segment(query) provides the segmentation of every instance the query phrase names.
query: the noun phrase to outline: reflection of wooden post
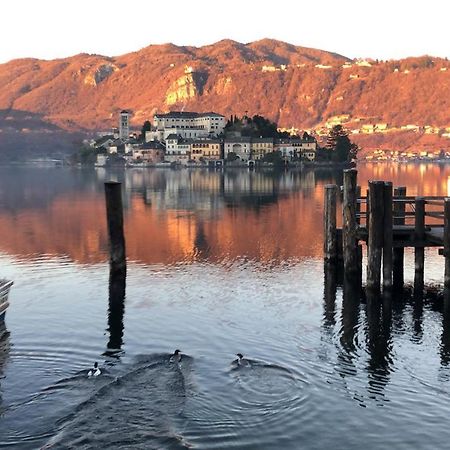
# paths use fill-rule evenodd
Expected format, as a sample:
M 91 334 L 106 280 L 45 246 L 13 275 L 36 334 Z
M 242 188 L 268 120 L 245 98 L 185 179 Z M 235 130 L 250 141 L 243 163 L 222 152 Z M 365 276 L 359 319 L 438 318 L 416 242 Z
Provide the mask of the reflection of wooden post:
M 414 284 L 416 292 L 423 291 L 424 277 L 424 251 L 425 229 L 425 199 L 422 197 L 416 197 L 415 202 L 415 271 Z
M 367 276 L 367 288 L 375 292 L 379 292 L 380 288 L 381 274 L 381 264 L 383 240 L 383 228 L 384 220 L 383 216 L 384 192 L 384 182 L 380 181 L 373 181 L 369 183 L 369 213 L 368 236 Z
M 393 283 L 396 288 L 403 286 L 404 282 L 404 248 L 395 248 L 393 251 Z M 405 225 L 405 202 L 398 201 L 393 204 L 394 214 L 393 225 Z M 397 187 L 394 191 L 394 197 L 406 197 L 406 187 Z
M 336 260 L 337 256 L 337 242 L 336 219 L 337 189 L 339 188 L 335 185 L 325 185 L 324 212 L 324 257 L 326 261 Z
M 126 288 L 126 276 L 125 272 L 114 273 L 111 269 L 110 273 L 109 286 L 109 298 L 108 321 L 109 341 L 108 341 L 106 354 L 113 355 L 121 350 L 123 339 L 123 328 L 124 330 L 123 320 L 125 304 L 124 305 Z
M 121 183 L 113 182 L 105 182 L 105 192 L 109 241 L 110 261 L 110 270 L 113 272 L 126 272 L 126 262 L 125 243 L 123 227 L 123 213 L 121 187 Z
M 343 225 L 342 229 L 343 249 L 344 271 L 347 276 L 356 276 L 358 273 L 357 237 L 356 204 L 357 206 L 357 171 L 353 169 L 344 170 L 343 187 Z
M 386 182 L 384 186 L 384 231 L 383 254 L 383 288 L 388 290 L 392 288 L 392 282 L 393 284 L 392 275 L 393 253 L 393 199 L 392 182 Z
M 444 281 L 444 285 L 447 290 L 450 290 L 450 198 L 445 198 L 444 205 L 444 233 L 443 237 L 444 245 L 445 268 Z
M 330 263 L 325 262 L 324 267 L 324 325 L 327 327 L 331 327 L 335 325 L 335 304 L 336 300 L 337 278 L 337 268 L 336 264 Z

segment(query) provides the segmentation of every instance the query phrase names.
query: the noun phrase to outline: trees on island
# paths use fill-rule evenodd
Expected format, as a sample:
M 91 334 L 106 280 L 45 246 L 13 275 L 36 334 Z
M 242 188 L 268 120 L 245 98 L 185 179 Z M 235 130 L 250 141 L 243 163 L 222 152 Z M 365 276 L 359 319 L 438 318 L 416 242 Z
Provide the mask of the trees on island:
M 289 134 L 284 132 L 279 132 L 277 129 L 277 124 L 260 115 L 254 115 L 253 117 L 249 117 L 246 115 L 240 117 L 236 115 L 231 115 L 225 126 L 225 132 L 239 132 L 241 136 L 248 137 L 278 138 L 289 137 Z
M 335 162 L 350 162 L 356 159 L 359 148 L 358 145 L 352 142 L 349 137 L 348 132 L 342 125 L 334 125 L 328 133 L 326 146 L 318 150 L 317 159 L 325 160 Z

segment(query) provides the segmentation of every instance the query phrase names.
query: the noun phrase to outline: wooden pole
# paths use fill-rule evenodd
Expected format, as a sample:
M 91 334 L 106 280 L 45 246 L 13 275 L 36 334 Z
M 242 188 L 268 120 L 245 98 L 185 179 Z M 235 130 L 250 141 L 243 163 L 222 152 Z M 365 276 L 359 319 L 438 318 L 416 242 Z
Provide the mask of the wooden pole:
M 358 185 L 356 188 L 356 196 L 357 200 L 356 207 L 356 216 L 357 214 L 356 220 L 356 222 L 359 226 L 361 222 L 361 216 L 360 218 L 361 210 L 361 204 L 359 200 L 361 196 L 361 186 Z
M 384 186 L 384 231 L 383 254 L 383 289 L 388 290 L 392 289 L 393 283 L 393 210 L 393 187 L 391 182 L 386 182 Z
M 423 291 L 424 281 L 424 251 L 425 229 L 425 199 L 422 197 L 416 197 L 415 202 L 415 265 L 414 288 L 415 292 Z
M 403 287 L 404 281 L 404 248 L 395 248 L 393 251 L 393 284 L 395 288 Z M 393 225 L 405 225 L 405 203 L 398 201 L 394 201 L 393 208 L 394 212 Z M 402 186 L 395 188 L 394 193 L 395 197 L 406 197 L 406 187 Z
M 450 198 L 445 198 L 444 203 L 444 250 L 445 264 L 444 285 L 448 292 L 450 289 Z
M 113 275 L 116 273 L 126 273 L 126 264 L 125 241 L 123 227 L 123 213 L 121 187 L 121 183 L 113 182 L 105 182 L 105 192 L 108 230 L 110 259 L 110 271 Z
M 357 203 L 357 171 L 354 169 L 344 170 L 343 187 L 343 225 L 342 229 L 343 247 L 344 269 L 345 274 L 350 277 L 357 276 L 358 273 L 357 234 L 356 207 Z
M 324 202 L 324 259 L 327 261 L 333 261 L 337 259 L 337 242 L 336 219 L 336 215 L 337 195 L 338 189 L 337 185 L 325 185 Z
M 378 294 L 380 290 L 381 272 L 381 264 L 383 241 L 383 232 L 384 216 L 383 212 L 384 200 L 384 182 L 380 181 L 369 182 L 369 213 L 368 236 L 367 277 L 366 285 L 369 290 Z

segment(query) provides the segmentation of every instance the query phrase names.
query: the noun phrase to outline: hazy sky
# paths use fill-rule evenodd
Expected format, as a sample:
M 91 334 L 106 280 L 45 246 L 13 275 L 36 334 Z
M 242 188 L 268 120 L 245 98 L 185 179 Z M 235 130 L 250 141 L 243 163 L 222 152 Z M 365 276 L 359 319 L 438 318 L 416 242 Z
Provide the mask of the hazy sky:
M 82 52 L 102 54 L 112 56 L 134 51 L 151 44 L 170 42 L 180 45 L 202 46 L 228 37 L 243 43 L 267 37 L 286 41 L 294 44 L 331 51 L 350 57 L 368 57 L 388 59 L 427 54 L 450 58 L 449 36 L 447 32 L 450 13 L 450 0 L 380 0 L 376 1 L 356 0 L 276 0 L 272 1 L 262 0 L 190 0 L 1 0 L 0 63 L 19 57 L 55 58 L 68 56 Z

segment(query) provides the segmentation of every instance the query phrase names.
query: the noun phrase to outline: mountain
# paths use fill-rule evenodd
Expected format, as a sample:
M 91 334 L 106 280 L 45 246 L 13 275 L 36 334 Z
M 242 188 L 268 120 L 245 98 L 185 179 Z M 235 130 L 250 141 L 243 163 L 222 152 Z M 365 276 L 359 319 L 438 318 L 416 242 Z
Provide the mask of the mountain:
M 393 129 L 412 124 L 419 126 L 450 127 L 450 64 L 447 60 L 425 56 L 394 61 L 356 61 L 334 53 L 297 46 L 274 40 L 264 39 L 247 44 L 225 40 L 204 47 L 177 46 L 170 44 L 149 46 L 138 51 L 115 57 L 85 54 L 48 61 L 33 59 L 14 60 L 0 65 L 0 130 L 10 130 L 14 119 L 26 112 L 39 116 L 45 127 L 74 132 L 87 132 L 116 126 L 118 111 L 124 108 L 133 110 L 133 124 L 138 127 L 156 112 L 180 109 L 202 111 L 214 111 L 224 114 L 262 114 L 284 127 L 310 128 L 321 126 L 335 116 L 348 115 L 347 121 L 350 128 L 357 128 L 364 124 L 386 123 Z M 390 142 L 389 132 L 374 141 Z M 368 146 L 375 138 L 364 136 Z M 18 118 L 14 129 L 22 129 Z

